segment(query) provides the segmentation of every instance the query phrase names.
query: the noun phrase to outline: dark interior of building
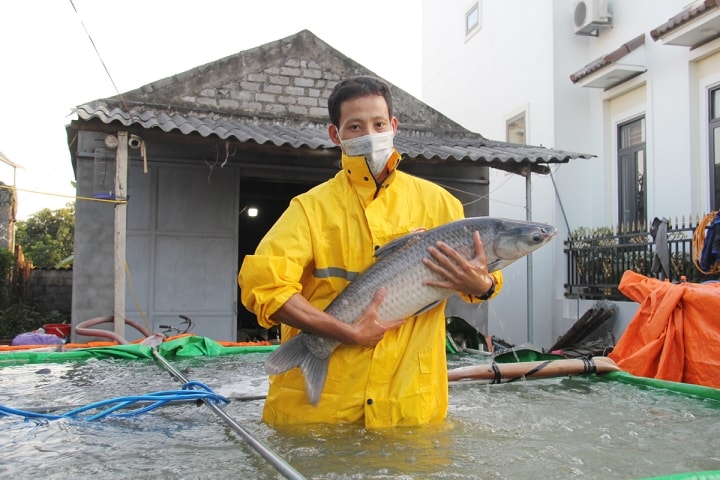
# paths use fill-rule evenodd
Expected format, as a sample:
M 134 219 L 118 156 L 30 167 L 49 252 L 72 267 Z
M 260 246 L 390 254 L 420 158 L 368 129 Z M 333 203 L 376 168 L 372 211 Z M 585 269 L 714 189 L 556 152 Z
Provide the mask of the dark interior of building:
M 290 200 L 295 196 L 310 189 L 314 185 L 305 183 L 287 183 L 254 179 L 243 179 L 240 185 L 240 201 L 238 256 L 239 261 L 238 270 L 245 256 L 254 252 L 258 243 L 287 207 Z M 264 339 L 267 337 L 276 338 L 275 332 L 269 332 L 259 327 L 255 315 L 247 310 L 240 302 L 240 294 L 238 290 L 238 313 L 237 320 L 238 340 Z M 249 215 L 252 208 L 257 208 L 257 215 L 253 217 Z

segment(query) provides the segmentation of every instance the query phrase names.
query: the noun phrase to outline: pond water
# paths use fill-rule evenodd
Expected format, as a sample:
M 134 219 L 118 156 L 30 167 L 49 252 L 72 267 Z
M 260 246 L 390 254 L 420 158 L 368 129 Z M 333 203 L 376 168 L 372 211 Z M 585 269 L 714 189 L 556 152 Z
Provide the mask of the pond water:
M 720 403 L 661 390 L 575 376 L 493 385 L 472 382 L 451 384 L 449 419 L 440 426 L 370 430 L 354 425 L 331 426 L 321 425 L 276 430 L 260 422 L 262 401 L 235 400 L 223 408 L 228 415 L 308 479 L 524 479 L 538 477 L 560 479 L 635 479 L 680 473 L 720 469 Z M 177 403 L 129 418 L 107 418 L 92 422 L 79 419 L 28 422 L 19 417 L 0 417 L 0 474 L 3 478 L 86 479 L 102 478 L 139 479 L 283 478 L 279 473 L 206 407 Z M 153 361 L 93 360 L 87 362 L 15 366 L 0 369 L 0 405 L 21 409 L 62 405 L 77 406 L 116 397 L 179 389 L 181 385 Z M 203 382 L 220 394 L 230 398 L 265 394 L 268 385 L 263 370 L 265 352 L 214 358 L 200 358 L 171 362 L 190 379 Z M 483 361 L 473 355 L 450 355 L 450 368 Z

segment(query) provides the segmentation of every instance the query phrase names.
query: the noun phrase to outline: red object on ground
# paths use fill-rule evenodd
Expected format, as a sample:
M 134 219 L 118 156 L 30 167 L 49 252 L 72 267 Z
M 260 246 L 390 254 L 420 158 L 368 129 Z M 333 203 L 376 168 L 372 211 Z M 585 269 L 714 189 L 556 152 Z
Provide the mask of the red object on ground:
M 676 284 L 647 277 L 631 271 L 625 271 L 618 289 L 626 296 L 640 304 L 639 309 L 609 356 L 622 369 L 637 376 L 701 385 L 720 389 L 720 292 L 720 283 L 684 283 Z
M 72 325 L 68 324 L 44 324 L 43 327 L 46 333 L 51 334 L 64 339 L 70 337 Z

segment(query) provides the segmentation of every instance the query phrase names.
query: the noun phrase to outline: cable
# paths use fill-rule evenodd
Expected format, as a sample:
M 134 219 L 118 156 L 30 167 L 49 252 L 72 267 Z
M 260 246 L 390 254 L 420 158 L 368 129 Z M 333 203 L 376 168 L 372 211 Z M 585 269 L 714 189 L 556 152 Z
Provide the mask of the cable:
M 80 22 L 102 65 L 107 75 L 115 90 L 119 95 L 121 101 L 126 108 L 127 109 L 123 98 L 119 91 L 119 90 L 97 47 L 92 37 L 86 27 L 73 1 L 74 0 L 69 0 L 71 5 L 77 16 Z
M 561 211 L 569 236 L 571 235 L 570 225 L 569 224 L 562 201 L 559 190 L 556 183 L 551 168 L 549 174 L 552 181 L 556 198 L 560 207 Z
M 63 410 L 73 410 L 81 407 L 84 405 L 49 405 L 51 406 L 35 407 L 26 407 L 21 410 L 14 410 L 33 414 L 42 413 L 46 414 Z M 267 396 L 263 394 L 256 395 L 229 396 L 225 398 L 231 402 L 236 401 L 244 402 L 251 401 L 264 400 Z M 197 403 L 197 399 L 193 399 L 186 397 L 171 400 L 167 404 Z M 135 403 L 139 405 L 143 405 L 154 402 L 148 399 L 149 400 L 139 400 Z M 9 408 L 0 406 L 0 409 Z
M 481 195 L 449 185 L 439 182 L 435 182 L 439 185 L 448 190 L 458 192 L 475 198 L 475 199 L 462 204 L 465 206 L 471 205 L 487 198 L 490 201 L 515 207 L 519 207 L 520 205 L 491 198 L 491 194 L 499 190 L 513 178 L 513 174 L 508 173 L 507 178 L 485 195 Z
M 560 194 L 557 184 L 553 175 L 552 168 L 549 173 L 553 186 L 556 198 L 560 207 L 563 218 L 566 226 L 568 238 L 572 239 L 572 234 L 569 223 Z M 576 299 L 576 318 L 580 318 L 580 296 L 578 295 Z
M 211 391 L 210 388 L 197 382 L 190 382 L 183 386 L 183 390 L 175 391 L 162 391 L 143 395 L 120 397 L 96 402 L 73 409 L 63 414 L 55 414 L 43 413 L 36 410 L 28 410 L 16 409 L 0 405 L 0 416 L 8 416 L 12 415 L 21 416 L 27 419 L 36 418 L 47 420 L 54 420 L 66 418 L 76 418 L 94 421 L 106 417 L 128 417 L 143 414 L 172 402 L 202 401 L 216 403 L 229 403 L 228 399 Z M 122 410 L 130 408 L 138 404 L 146 404 L 127 412 L 115 413 Z M 108 408 L 97 413 L 86 416 L 81 415 L 87 412 L 104 408 Z
M 289 479 L 293 479 L 304 480 L 305 478 L 283 459 L 261 442 L 255 438 L 241 426 L 230 417 L 217 405 L 211 401 L 203 399 L 203 402 L 231 428 L 237 433 L 254 449 L 264 458 L 277 470 Z M 154 357 L 173 377 L 184 384 L 191 383 L 182 374 L 163 358 L 156 346 L 152 346 L 151 350 Z
M 11 185 L 0 185 L 0 189 L 14 190 L 18 192 L 22 192 L 38 194 L 65 198 L 77 200 L 93 201 L 96 202 L 118 204 L 128 204 L 127 199 L 102 199 L 91 197 L 87 197 L 75 195 L 69 195 L 38 191 L 34 190 L 26 189 L 20 189 L 15 187 Z

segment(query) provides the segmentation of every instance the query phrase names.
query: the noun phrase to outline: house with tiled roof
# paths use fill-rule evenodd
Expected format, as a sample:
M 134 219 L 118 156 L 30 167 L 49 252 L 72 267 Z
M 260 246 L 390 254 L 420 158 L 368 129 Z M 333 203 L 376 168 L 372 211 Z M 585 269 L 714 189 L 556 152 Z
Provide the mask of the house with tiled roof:
M 533 175 L 531 189 L 525 179 L 490 170 L 490 215 L 516 217 L 530 213 L 533 219 L 557 225 L 561 241 L 577 230 L 629 232 L 646 244 L 653 219 L 666 219 L 678 229 L 720 207 L 720 0 L 523 0 L 509 2 L 473 1 L 445 4 L 423 1 L 423 54 L 422 98 L 467 128 L 493 138 L 593 153 L 598 158 L 552 166 L 550 175 Z M 559 241 L 533 255 L 529 285 L 535 285 L 534 292 L 517 285 L 492 301 L 488 330 L 516 344 L 528 341 L 547 348 L 597 302 L 616 289 L 618 282 L 596 281 L 592 297 L 581 289 L 573 290 L 573 279 L 586 274 L 591 255 L 574 265 L 569 261 L 569 244 Z M 696 271 L 689 260 L 690 248 L 680 249 L 693 230 L 675 232 L 669 270 L 675 281 Z M 647 272 L 652 261 L 632 259 L 624 264 L 605 255 L 598 276 L 619 278 L 626 269 Z M 615 301 L 618 311 L 614 332 L 618 338 L 638 308 L 636 302 Z M 506 276 L 526 274 L 523 261 L 507 268 Z M 603 257 L 603 252 L 594 251 L 596 259 Z

